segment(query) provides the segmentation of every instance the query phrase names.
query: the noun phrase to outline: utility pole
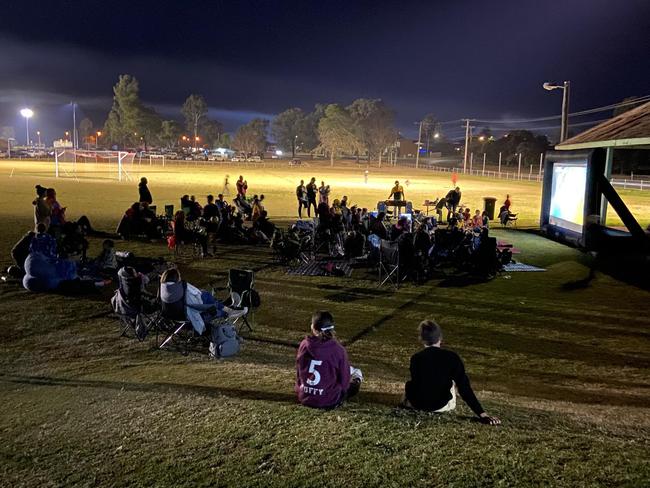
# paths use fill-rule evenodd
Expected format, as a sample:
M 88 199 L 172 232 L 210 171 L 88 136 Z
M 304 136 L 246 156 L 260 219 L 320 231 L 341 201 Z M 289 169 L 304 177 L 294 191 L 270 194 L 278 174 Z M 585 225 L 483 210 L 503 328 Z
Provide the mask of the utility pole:
M 76 123 L 76 104 L 75 102 L 71 102 L 71 103 L 73 110 L 73 148 L 76 149 L 78 148 L 77 132 Z
M 465 145 L 464 156 L 463 169 L 463 173 L 466 173 L 467 166 L 468 160 L 468 155 L 470 136 L 470 120 L 466 118 L 466 124 Z
M 420 121 L 419 124 L 419 130 L 417 146 L 416 155 L 416 165 L 415 163 L 416 170 L 419 166 L 419 159 L 421 143 L 422 122 L 423 121 Z
M 568 117 L 569 109 L 570 87 L 570 81 L 564 81 L 563 86 L 562 116 L 561 131 L 560 142 L 562 142 L 568 138 Z

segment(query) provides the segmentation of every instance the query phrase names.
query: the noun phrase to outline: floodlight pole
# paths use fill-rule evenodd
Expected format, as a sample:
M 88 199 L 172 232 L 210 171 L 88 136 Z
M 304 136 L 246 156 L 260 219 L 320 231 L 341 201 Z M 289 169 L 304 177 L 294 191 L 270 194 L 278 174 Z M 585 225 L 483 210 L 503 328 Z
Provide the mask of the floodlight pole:
M 468 160 L 468 155 L 470 136 L 470 120 L 466 118 L 466 124 L 465 145 L 464 155 L 463 168 L 463 173 L 466 173 L 467 166 Z
M 76 104 L 75 102 L 71 102 L 71 103 L 73 110 L 73 149 L 77 149 L 78 147 L 77 135 L 76 122 Z
M 416 155 L 416 165 L 415 163 L 416 170 L 419 166 L 419 159 L 421 143 L 422 122 L 423 121 L 420 121 L 419 124 L 419 130 L 417 146 Z

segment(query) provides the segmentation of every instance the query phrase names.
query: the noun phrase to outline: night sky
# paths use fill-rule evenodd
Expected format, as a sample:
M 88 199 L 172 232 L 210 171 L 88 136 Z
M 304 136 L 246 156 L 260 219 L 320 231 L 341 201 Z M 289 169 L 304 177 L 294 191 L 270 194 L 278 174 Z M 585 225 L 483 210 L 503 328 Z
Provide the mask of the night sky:
M 358 97 L 381 98 L 396 110 L 399 129 L 412 136 L 416 121 L 429 112 L 444 121 L 470 117 L 492 120 L 539 117 L 559 114 L 561 91 L 545 92 L 541 82 L 572 80 L 572 111 L 615 103 L 628 96 L 650 95 L 650 0 L 622 0 L 378 1 L 331 0 L 309 1 L 129 1 L 0 1 L 0 126 L 13 125 L 20 143 L 24 137 L 24 123 L 17 110 L 27 105 L 37 112 L 30 126 L 51 140 L 70 127 L 71 99 L 79 104 L 80 117 L 90 116 L 97 126 L 102 124 L 111 103 L 111 89 L 119 74 L 128 73 L 137 76 L 145 103 L 155 106 L 165 118 L 180 118 L 179 107 L 190 92 L 204 95 L 212 112 L 231 131 L 254 116 L 269 117 L 293 105 L 308 110 L 316 103 L 349 102 Z M 445 133 L 452 138 L 463 134 L 459 122 L 444 125 Z

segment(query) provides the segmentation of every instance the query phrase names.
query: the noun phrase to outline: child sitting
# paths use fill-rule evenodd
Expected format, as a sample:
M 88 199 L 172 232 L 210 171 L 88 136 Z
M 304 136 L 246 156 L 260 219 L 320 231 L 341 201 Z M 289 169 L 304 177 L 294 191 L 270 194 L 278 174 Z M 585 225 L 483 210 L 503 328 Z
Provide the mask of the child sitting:
M 311 335 L 306 337 L 301 343 L 298 350 L 296 361 L 297 376 L 295 386 L 295 390 L 299 402 L 303 405 L 316 408 L 329 409 L 338 407 L 346 400 L 359 392 L 363 376 L 360 370 L 350 366 L 345 348 L 336 339 L 334 329 L 335 327 L 332 314 L 327 311 L 321 311 L 313 314 L 311 324 Z

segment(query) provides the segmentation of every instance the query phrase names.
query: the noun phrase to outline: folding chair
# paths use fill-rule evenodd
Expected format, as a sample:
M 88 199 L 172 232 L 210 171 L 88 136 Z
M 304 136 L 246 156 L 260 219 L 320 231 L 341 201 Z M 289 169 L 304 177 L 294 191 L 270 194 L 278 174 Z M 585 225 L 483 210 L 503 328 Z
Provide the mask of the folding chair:
M 185 295 L 187 286 L 186 282 L 177 283 L 184 288 L 180 299 L 172 303 L 168 303 L 160 300 L 161 307 L 158 325 L 159 330 L 165 333 L 167 337 L 159 344 L 159 349 L 163 349 L 170 344 L 174 344 L 177 350 L 186 356 L 196 344 L 201 341 L 203 337 L 197 334 L 191 322 L 186 315 Z
M 227 288 L 230 296 L 225 303 L 229 307 L 237 309 L 248 308 L 247 313 L 234 320 L 235 325 L 241 319 L 240 332 L 244 325 L 252 332 L 253 328 L 250 322 L 254 322 L 254 310 L 259 304 L 259 296 L 254 288 L 254 274 L 253 270 L 229 269 Z
M 165 216 L 169 221 L 173 220 L 174 214 L 174 205 L 165 205 L 164 208 L 165 212 Z
M 157 318 L 155 310 L 153 309 L 152 296 L 142 290 L 142 283 L 139 276 L 131 275 L 122 267 L 118 273 L 118 280 L 119 284 L 114 296 L 111 300 L 113 311 L 117 316 L 121 325 L 121 330 L 120 337 L 128 337 L 130 331 L 133 331 L 135 337 L 142 343 L 150 331 L 156 324 Z
M 379 247 L 379 286 L 386 284 L 388 282 L 396 288 L 399 288 L 400 276 L 400 266 L 398 242 L 385 240 L 382 239 Z

